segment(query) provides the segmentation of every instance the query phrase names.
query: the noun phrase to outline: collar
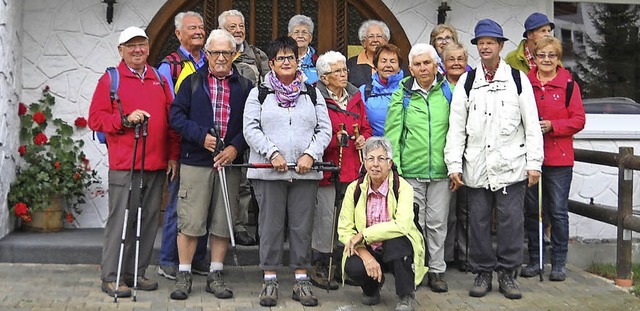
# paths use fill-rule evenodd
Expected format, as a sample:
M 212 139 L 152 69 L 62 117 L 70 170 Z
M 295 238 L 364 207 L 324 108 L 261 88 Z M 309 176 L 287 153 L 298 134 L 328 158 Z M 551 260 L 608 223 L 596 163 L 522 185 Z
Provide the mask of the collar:
M 130 67 L 125 63 L 125 66 L 136 76 L 141 79 L 144 79 L 145 76 L 147 71 L 147 67 L 145 63 L 144 68 L 142 74 L 143 75 L 139 75 L 138 71 L 137 70 Z
M 419 84 L 417 80 L 414 76 L 414 81 L 412 86 L 411 89 L 413 91 L 418 91 L 424 94 L 424 95 L 428 95 L 429 93 L 437 83 L 437 77 L 435 77 L 432 83 L 429 87 L 429 89 L 425 89 L 421 86 Z
M 388 193 L 389 187 L 389 178 L 387 177 L 379 187 L 377 190 L 373 190 L 371 186 L 371 180 L 369 180 L 369 184 L 367 192 L 367 195 L 370 195 L 372 193 L 378 193 L 386 197 Z
M 339 104 L 347 100 L 348 96 L 349 96 L 345 87 L 343 90 L 343 93 L 341 97 L 339 97 L 328 88 L 327 87 L 327 91 L 329 95 L 335 102 Z
M 372 68 L 374 68 L 373 61 L 374 60 L 369 60 L 366 54 L 366 49 L 364 49 L 358 54 L 357 59 L 357 64 L 366 64 L 370 66 Z
M 523 51 L 524 53 L 525 58 L 531 68 L 537 67 L 536 63 L 534 61 L 534 56 L 533 54 L 528 47 L 529 46 L 525 43 Z
M 182 46 L 179 46 L 179 50 L 191 61 L 193 62 L 197 70 L 198 69 L 205 64 L 205 54 L 204 49 L 200 48 L 200 54 L 201 56 L 199 61 L 196 61 L 192 54 Z
M 210 69 L 211 68 L 207 68 L 207 72 L 208 72 L 207 76 L 210 77 L 214 78 L 218 80 L 225 80 L 232 76 L 234 72 L 233 67 L 232 67 L 229 73 L 229 74 L 222 78 L 219 78 L 212 73 Z
M 500 64 L 500 61 L 499 61 L 495 69 L 490 71 L 485 65 L 485 64 L 481 62 L 482 67 L 485 77 L 485 79 L 488 81 L 486 82 L 491 82 L 493 80 L 498 69 Z

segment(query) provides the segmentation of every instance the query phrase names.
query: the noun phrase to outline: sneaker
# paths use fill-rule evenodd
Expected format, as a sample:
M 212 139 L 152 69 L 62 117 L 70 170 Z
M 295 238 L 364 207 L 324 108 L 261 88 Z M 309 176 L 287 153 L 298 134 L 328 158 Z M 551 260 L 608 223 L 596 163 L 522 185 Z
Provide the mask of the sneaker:
M 363 293 L 361 300 L 362 304 L 369 306 L 371 306 L 376 305 L 380 303 L 380 292 L 378 289 L 375 294 L 372 296 L 368 296 Z
M 396 306 L 395 311 L 414 311 L 417 303 L 413 295 L 404 295 L 399 297 L 399 300 Z
M 204 276 L 208 276 L 210 271 L 210 263 L 206 261 L 200 261 L 198 262 L 193 262 L 192 265 L 191 270 L 193 274 L 195 274 Z
M 277 279 L 273 279 L 271 280 L 265 280 L 263 284 L 262 290 L 259 296 L 261 306 L 269 307 L 276 306 L 278 297 L 278 286 Z
M 316 263 L 312 268 L 310 276 L 310 280 L 313 285 L 319 288 L 323 289 L 336 290 L 339 288 L 339 284 L 337 282 L 333 277 L 328 281 L 329 277 L 329 267 L 319 263 Z M 331 270 L 335 271 L 336 267 L 337 266 L 333 266 Z M 335 276 L 335 272 L 332 272 L 332 276 Z
M 116 292 L 115 282 L 116 281 L 112 282 L 103 281 L 101 287 L 102 291 L 108 294 L 109 296 L 114 297 Z M 121 282 L 119 286 L 117 288 L 117 293 L 118 297 L 130 297 L 131 295 L 131 289 L 126 285 L 122 282 Z
M 308 277 L 304 279 L 297 280 L 293 288 L 292 299 L 300 302 L 304 306 L 318 306 L 318 300 L 313 294 L 311 290 L 311 283 Z
M 158 282 L 154 280 L 151 280 L 143 276 L 138 276 L 137 280 L 137 284 L 136 290 L 149 291 L 156 290 L 158 287 Z M 135 287 L 134 286 L 134 283 L 133 276 L 129 276 L 131 277 L 125 277 L 123 280 L 126 285 L 131 288 Z
M 233 298 L 233 293 L 225 284 L 222 271 L 213 271 L 208 274 L 205 290 L 210 293 L 213 293 L 216 298 L 223 299 Z
M 540 271 L 540 268 L 538 264 L 531 264 L 531 263 L 521 269 L 520 276 L 523 277 L 528 278 L 533 277 L 539 275 Z
M 522 294 L 517 283 L 515 279 L 517 275 L 517 271 L 501 270 L 503 271 L 498 271 L 499 290 L 506 298 L 511 299 L 518 299 L 522 298 Z
M 434 273 L 430 272 L 426 275 L 428 276 L 428 281 L 427 285 L 431 288 L 433 292 L 447 292 L 448 290 L 448 286 L 444 278 L 444 273 Z
M 174 291 L 170 295 L 171 299 L 179 300 L 183 300 L 187 299 L 191 291 L 192 283 L 192 276 L 191 272 L 185 271 L 180 271 L 177 273 L 175 287 Z
M 551 281 L 556 281 L 558 282 L 565 281 L 566 277 L 566 268 L 565 266 L 561 266 L 555 265 L 557 266 L 552 265 L 552 271 L 550 272 L 549 279 Z
M 163 265 L 159 265 L 157 269 L 157 274 L 166 278 L 170 280 L 175 280 L 178 269 L 177 266 Z
M 474 281 L 473 286 L 468 294 L 472 297 L 484 297 L 488 292 L 492 290 L 492 271 L 480 271 L 477 275 Z

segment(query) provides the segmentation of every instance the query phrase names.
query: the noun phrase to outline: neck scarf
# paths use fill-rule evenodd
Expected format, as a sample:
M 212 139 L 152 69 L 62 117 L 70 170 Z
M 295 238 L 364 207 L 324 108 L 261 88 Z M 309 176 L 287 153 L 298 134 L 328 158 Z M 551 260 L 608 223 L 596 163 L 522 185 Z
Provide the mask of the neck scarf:
M 290 108 L 295 107 L 297 98 L 299 97 L 301 91 L 300 87 L 302 79 L 302 71 L 297 69 L 295 77 L 292 83 L 288 85 L 284 85 L 276 76 L 274 72 L 269 76 L 269 80 L 274 90 L 275 95 L 279 106 L 285 108 Z

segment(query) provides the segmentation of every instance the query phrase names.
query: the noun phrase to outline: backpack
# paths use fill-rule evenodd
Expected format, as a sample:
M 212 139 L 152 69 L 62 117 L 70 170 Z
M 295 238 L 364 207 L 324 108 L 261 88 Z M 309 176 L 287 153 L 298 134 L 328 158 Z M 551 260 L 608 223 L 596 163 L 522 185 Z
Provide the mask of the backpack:
M 116 101 L 121 116 L 124 116 L 120 99 L 117 93 L 119 86 L 119 73 L 116 67 L 108 67 L 106 70 L 109 76 L 110 80 L 110 102 L 112 103 Z M 106 138 L 106 133 L 97 131 L 93 131 L 94 141 L 97 137 L 97 139 L 100 143 L 108 146 Z M 164 91 L 164 81 L 157 70 L 153 67 L 149 67 L 152 68 Z
M 166 56 L 164 60 L 161 62 L 165 62 L 169 64 L 171 75 L 172 80 L 174 84 L 175 85 L 181 72 L 183 67 L 184 67 L 184 62 L 185 60 L 175 51 L 170 54 Z
M 315 87 L 307 83 L 304 83 L 306 86 L 307 91 L 302 91 L 301 90 L 300 95 L 305 95 L 305 94 L 309 96 L 314 106 L 318 105 L 317 104 L 317 94 L 315 90 Z M 259 92 L 258 97 L 258 99 L 261 105 L 263 104 L 268 94 L 272 94 L 276 92 L 267 88 L 261 85 L 257 87 Z

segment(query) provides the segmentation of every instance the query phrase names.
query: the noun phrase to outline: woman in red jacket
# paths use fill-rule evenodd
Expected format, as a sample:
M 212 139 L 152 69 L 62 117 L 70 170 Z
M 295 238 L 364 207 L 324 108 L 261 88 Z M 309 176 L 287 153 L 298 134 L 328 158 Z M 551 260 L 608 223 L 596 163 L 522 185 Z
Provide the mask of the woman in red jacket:
M 573 80 L 570 72 L 561 66 L 562 48 L 561 42 L 557 38 L 548 37 L 537 40 L 533 51 L 536 65 L 528 74 L 535 95 L 544 143 L 544 160 L 542 170 L 542 198 L 543 214 L 548 217 L 551 228 L 551 258 L 552 270 L 549 277 L 550 281 L 563 281 L 566 277 L 566 262 L 568 247 L 568 200 L 574 162 L 573 135 L 583 129 L 585 124 L 585 114 L 579 87 Z M 525 199 L 525 227 L 528 237 L 529 263 L 521 272 L 522 277 L 531 277 L 536 275 L 541 271 L 538 262 L 540 257 L 538 231 L 538 187 L 533 187 L 528 189 Z
M 334 205 L 336 201 L 336 194 L 340 199 L 344 194 L 347 185 L 358 178 L 361 164 L 360 153 L 368 137 L 372 136 L 372 131 L 369 123 L 366 118 L 366 109 L 359 90 L 348 81 L 348 70 L 346 66 L 346 58 L 339 52 L 329 51 L 318 58 L 316 65 L 319 78 L 317 87 L 325 99 L 332 125 L 333 138 L 324 152 L 323 161 L 328 162 L 330 161 L 341 166 L 339 177 L 339 183 L 334 184 L 330 173 L 326 172 L 318 190 L 312 237 L 312 248 L 314 252 L 314 270 L 311 274 L 311 280 L 313 284 L 321 288 L 338 289 L 338 283 L 332 280 L 330 284 L 326 283 L 329 271 L 329 255 L 331 248 L 332 233 Z M 347 146 L 343 147 L 341 153 L 339 143 L 343 134 L 347 136 Z M 341 207 L 341 200 L 337 201 L 337 207 Z M 340 128 L 340 124 L 344 124 L 344 132 Z M 357 125 L 358 133 L 354 133 Z

